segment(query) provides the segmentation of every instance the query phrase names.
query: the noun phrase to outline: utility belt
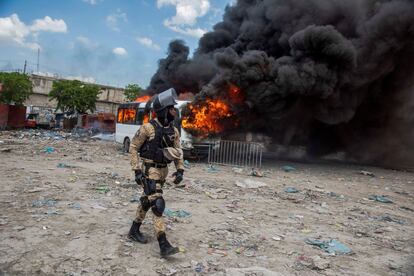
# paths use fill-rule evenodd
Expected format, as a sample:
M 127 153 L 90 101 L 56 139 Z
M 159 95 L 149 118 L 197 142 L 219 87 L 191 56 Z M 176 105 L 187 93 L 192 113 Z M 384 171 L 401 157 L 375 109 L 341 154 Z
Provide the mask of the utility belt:
M 162 189 L 165 182 L 165 181 L 149 179 L 147 177 L 143 177 L 142 180 L 143 189 L 145 194 L 146 195 L 148 196 L 157 193 L 163 193 L 163 190 L 161 189 L 157 189 L 157 184 L 160 184 Z
M 156 187 L 158 183 L 162 188 L 166 180 L 156 180 L 150 179 L 148 178 L 149 174 L 149 170 L 151 167 L 156 168 L 166 168 L 168 164 L 152 163 L 144 162 L 145 170 L 145 175 L 142 180 L 143 187 L 145 195 L 151 195 L 155 193 L 163 193 L 162 189 L 157 189 Z

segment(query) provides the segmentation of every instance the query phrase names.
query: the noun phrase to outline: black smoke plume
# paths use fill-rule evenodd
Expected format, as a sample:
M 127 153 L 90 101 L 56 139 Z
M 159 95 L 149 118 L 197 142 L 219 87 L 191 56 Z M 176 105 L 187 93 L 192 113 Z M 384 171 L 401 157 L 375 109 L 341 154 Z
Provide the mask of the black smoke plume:
M 235 5 L 227 7 L 222 21 L 200 39 L 198 48 L 190 60 L 189 50 L 182 41 L 174 41 L 170 44 L 168 56 L 160 61 L 158 70 L 152 79 L 148 90 L 155 94 L 172 86 L 180 93 L 190 91 L 196 95 L 196 102 L 201 103 L 207 98 L 225 98 L 228 84 L 234 84 L 240 87 L 245 99 L 244 103 L 232 104 L 232 109 L 242 122 L 236 131 L 248 131 L 270 135 L 275 142 L 287 145 L 305 145 L 310 155 L 319 156 L 338 151 L 344 151 L 353 159 L 365 162 L 372 162 L 395 166 L 414 166 L 414 1 L 405 0 L 239 0 Z

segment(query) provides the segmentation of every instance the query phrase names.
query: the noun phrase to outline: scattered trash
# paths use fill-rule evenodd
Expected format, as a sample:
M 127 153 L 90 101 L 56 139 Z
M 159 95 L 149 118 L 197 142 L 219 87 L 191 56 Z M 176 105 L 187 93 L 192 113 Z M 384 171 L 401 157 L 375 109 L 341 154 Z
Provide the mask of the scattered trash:
M 263 177 L 264 175 L 263 173 L 256 169 L 252 168 L 252 169 L 249 175 L 252 176 L 259 177 Z
M 317 256 L 308 257 L 304 255 L 301 255 L 296 259 L 295 264 L 295 268 L 298 270 L 302 270 L 305 268 L 309 268 L 315 270 L 324 270 L 330 267 L 330 263 L 326 260 L 321 258 L 322 257 L 315 255 Z
M 70 203 L 69 206 L 69 208 L 75 209 L 79 209 L 77 210 L 81 209 L 81 205 L 78 203 Z
M 393 201 L 385 196 L 381 195 L 383 196 L 373 195 L 371 195 L 370 194 L 369 199 L 372 200 L 383 203 L 393 203 Z
M 140 202 L 140 196 L 138 195 L 134 195 L 130 200 L 130 202 Z
M 327 241 L 315 240 L 311 239 L 307 239 L 304 241 L 308 244 L 316 246 L 329 253 L 330 254 L 338 255 L 347 254 L 351 253 L 352 251 L 350 248 L 345 245 L 334 239 Z
M 43 152 L 50 154 L 50 153 L 54 153 L 55 152 L 55 148 L 53 147 L 48 146 L 48 147 L 45 148 Z
M 282 239 L 282 237 L 278 236 L 273 236 L 272 239 L 276 241 L 281 241 Z
M 14 228 L 13 226 L 13 230 L 20 231 L 24 230 L 26 228 L 23 226 L 15 226 Z
M 164 213 L 165 216 L 168 217 L 177 217 L 182 218 L 191 216 L 191 213 L 188 212 L 184 210 L 180 210 L 174 211 L 168 208 L 165 208 Z
M 236 186 L 243 188 L 253 189 L 262 187 L 267 186 L 267 184 L 263 182 L 256 181 L 249 179 L 245 179 L 242 181 L 236 181 Z
M 59 163 L 57 166 L 57 168 L 75 168 L 75 166 L 66 164 L 64 163 Z
M 115 141 L 115 135 L 113 134 L 108 134 L 100 133 L 96 135 L 91 137 L 91 139 L 96 139 L 106 141 Z
M 375 174 L 371 172 L 367 171 L 361 170 L 359 173 L 363 175 L 368 176 L 375 177 Z
M 219 171 L 217 168 L 212 165 L 209 165 L 207 171 L 210 173 L 214 173 Z
M 299 192 L 299 190 L 293 187 L 288 187 L 283 190 L 287 193 L 295 193 Z
M 410 208 L 405 206 L 401 206 L 400 209 L 403 210 L 407 211 L 414 212 L 414 210 Z
M 243 174 L 244 173 L 244 169 L 242 168 L 234 167 L 233 166 L 232 171 L 238 174 Z
M 71 235 L 71 232 L 69 231 L 64 231 L 64 234 L 67 235 Z
M 215 254 L 217 255 L 224 256 L 228 256 L 228 255 L 227 251 L 223 250 L 221 250 L 214 248 L 209 248 L 207 253 L 211 255 Z
M 120 175 L 116 172 L 111 172 L 111 178 L 114 179 L 118 177 Z
M 106 193 L 110 191 L 109 187 L 105 186 L 102 186 L 98 187 L 95 189 L 101 193 Z
M 282 166 L 281 169 L 286 172 L 291 172 L 296 170 L 296 168 L 292 166 L 286 165 L 284 166 Z
M 385 215 L 374 217 L 372 218 L 379 221 L 390 222 L 396 223 L 402 225 L 406 224 L 406 221 L 401 219 L 397 219 L 392 217 L 388 214 L 385 214 Z
M 190 167 L 190 162 L 188 160 L 184 160 L 184 167 L 189 169 Z
M 1 150 L 0 148 L 0 152 L 11 152 L 12 148 L 2 148 Z
M 45 199 L 43 200 L 37 200 L 32 202 L 32 207 L 40 207 L 45 206 L 52 207 L 56 205 L 57 203 L 57 201 L 52 199 Z
M 253 275 L 272 276 L 281 276 L 282 274 L 272 271 L 262 267 L 252 266 L 254 267 L 242 268 L 229 268 L 225 270 L 225 275 L 228 276 L 240 276 Z
M 45 213 L 48 215 L 59 215 L 62 213 L 60 213 L 56 210 L 49 210 Z
M 334 197 L 340 199 L 344 199 L 345 198 L 344 195 L 341 195 L 334 192 L 330 192 L 327 194 L 331 197 Z
M 201 263 L 197 263 L 194 270 L 195 270 L 195 272 L 199 273 L 203 272 L 204 268 L 204 265 Z

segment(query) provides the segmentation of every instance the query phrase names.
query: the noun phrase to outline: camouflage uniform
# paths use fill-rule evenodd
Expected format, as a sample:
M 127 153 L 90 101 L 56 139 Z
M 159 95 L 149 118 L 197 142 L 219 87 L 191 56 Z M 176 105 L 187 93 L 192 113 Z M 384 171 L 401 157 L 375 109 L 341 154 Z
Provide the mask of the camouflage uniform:
M 142 170 L 146 178 L 156 181 L 156 193 L 147 196 L 144 192 L 140 200 L 148 200 L 152 206 L 154 200 L 162 196 L 162 188 L 168 173 L 168 166 L 159 168 L 155 167 L 150 167 L 145 165 L 147 162 L 148 164 L 155 163 L 151 160 L 142 158 L 139 157 L 139 150 L 145 141 L 154 139 L 155 135 L 155 130 L 153 125 L 149 123 L 146 123 L 139 129 L 132 140 L 130 147 L 131 157 L 131 164 L 133 171 Z M 157 237 L 166 231 L 165 223 L 163 217 L 154 215 L 153 218 L 153 223 Z M 135 222 L 141 224 L 144 219 L 149 208 L 144 208 L 142 204 L 140 204 L 137 209 Z M 180 149 L 180 137 L 178 129 L 174 127 L 175 136 L 174 137 L 174 148 Z M 179 169 L 183 170 L 184 166 L 183 158 L 174 160 L 177 171 Z M 155 119 L 155 120 L 161 127 L 161 124 Z

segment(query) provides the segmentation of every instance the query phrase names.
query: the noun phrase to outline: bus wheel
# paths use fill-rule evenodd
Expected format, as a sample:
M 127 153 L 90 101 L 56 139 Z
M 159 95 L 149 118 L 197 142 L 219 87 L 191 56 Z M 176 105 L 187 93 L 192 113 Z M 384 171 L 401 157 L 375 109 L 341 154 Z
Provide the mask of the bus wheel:
M 123 146 L 123 150 L 126 154 L 127 153 L 129 152 L 130 144 L 130 140 L 128 137 L 124 139 Z

